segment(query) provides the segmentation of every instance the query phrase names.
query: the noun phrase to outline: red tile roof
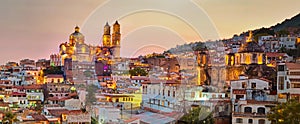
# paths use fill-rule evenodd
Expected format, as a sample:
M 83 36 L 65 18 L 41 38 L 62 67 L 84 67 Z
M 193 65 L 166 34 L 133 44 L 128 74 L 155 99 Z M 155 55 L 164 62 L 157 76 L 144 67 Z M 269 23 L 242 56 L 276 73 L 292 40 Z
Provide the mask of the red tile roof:
M 265 104 L 263 105 L 268 104 L 275 104 L 278 102 L 270 101 L 261 101 L 251 100 L 247 100 L 247 104 Z
M 134 117 L 126 120 L 124 120 L 125 123 L 129 123 L 135 121 L 139 119 L 138 117 Z
M 49 113 L 54 116 L 59 117 L 63 114 L 76 115 L 78 115 L 84 113 L 80 110 L 74 110 L 60 109 L 48 109 Z
M 131 80 L 148 80 L 150 79 L 146 76 L 133 76 L 132 75 Z
M 48 109 L 49 113 L 53 116 L 59 117 L 63 114 L 68 114 L 69 112 L 69 110 L 65 109 Z
M 69 114 L 75 114 L 76 115 L 84 113 L 82 111 L 82 110 L 69 110 Z
M 49 97 L 48 100 L 55 101 L 55 100 L 60 101 L 64 101 L 72 98 L 68 97 L 64 97 L 62 98 L 56 97 Z
M 285 55 L 287 53 L 266 53 L 266 56 L 269 57 L 280 57 L 281 55 L 281 57 Z
M 26 93 L 13 92 L 12 91 L 11 95 L 26 95 Z
M 42 115 L 35 114 L 31 116 L 36 120 L 34 121 L 48 121 L 48 119 L 43 115 Z
M 14 88 L 21 89 L 42 89 L 43 87 L 43 85 L 34 84 L 32 85 L 18 86 L 14 86 Z
M 9 105 L 10 104 L 6 103 L 1 102 L 0 105 L 2 107 L 9 107 Z
M 287 68 L 290 70 L 299 70 L 300 68 L 300 63 L 286 63 Z
M 63 75 L 55 74 L 49 74 L 45 76 L 48 78 L 63 78 Z

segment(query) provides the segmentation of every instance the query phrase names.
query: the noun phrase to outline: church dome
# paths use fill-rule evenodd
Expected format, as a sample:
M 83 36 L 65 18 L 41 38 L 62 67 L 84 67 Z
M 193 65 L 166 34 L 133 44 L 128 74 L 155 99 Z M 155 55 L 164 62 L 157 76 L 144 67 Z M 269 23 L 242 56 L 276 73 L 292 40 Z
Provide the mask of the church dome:
M 69 40 L 73 42 L 73 43 L 77 43 L 81 44 L 84 43 L 84 36 L 81 32 L 80 34 L 80 28 L 77 26 L 76 25 L 74 33 L 71 34 L 69 38 Z

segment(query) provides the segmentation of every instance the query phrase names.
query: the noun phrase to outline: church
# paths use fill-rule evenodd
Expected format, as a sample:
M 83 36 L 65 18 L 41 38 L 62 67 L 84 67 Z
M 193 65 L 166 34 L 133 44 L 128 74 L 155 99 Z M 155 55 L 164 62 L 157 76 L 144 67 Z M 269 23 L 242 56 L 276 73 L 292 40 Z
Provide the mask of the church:
M 111 35 L 111 27 L 107 22 L 104 28 L 104 32 L 102 36 L 102 44 L 94 46 L 85 43 L 85 37 L 80 31 L 80 27 L 76 26 L 73 33 L 69 37 L 69 42 L 61 43 L 59 46 L 59 50 L 60 64 L 64 69 L 66 81 L 71 82 L 77 84 L 82 84 L 91 83 L 98 80 L 97 76 L 111 76 L 111 67 L 114 62 L 114 60 L 120 58 L 120 44 L 121 36 L 120 29 L 120 25 L 117 20 L 113 25 L 113 30 Z
M 262 71 L 263 68 L 266 68 L 266 56 L 262 47 L 258 45 L 258 44 L 255 40 L 254 42 L 252 31 L 249 31 L 249 35 L 246 40 L 246 41 L 240 48 L 237 53 L 230 53 L 226 55 L 226 59 L 225 61 L 227 68 L 227 80 L 237 80 L 241 74 L 246 74 L 251 77 L 261 77 L 263 76 Z

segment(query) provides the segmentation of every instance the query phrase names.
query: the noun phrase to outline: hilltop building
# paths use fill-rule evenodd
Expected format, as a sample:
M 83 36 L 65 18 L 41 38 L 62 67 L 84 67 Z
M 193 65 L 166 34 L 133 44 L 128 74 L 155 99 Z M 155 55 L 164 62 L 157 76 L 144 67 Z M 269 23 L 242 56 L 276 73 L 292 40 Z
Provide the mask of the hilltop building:
M 73 33 L 69 36 L 69 42 L 66 42 L 59 45 L 59 55 L 52 55 L 51 59 L 53 64 L 57 65 L 59 61 L 64 67 L 66 80 L 70 82 L 74 82 L 79 84 L 90 83 L 97 81 L 97 76 L 111 76 L 111 66 L 113 63 L 113 59 L 120 58 L 120 44 L 121 36 L 120 29 L 120 25 L 117 20 L 113 26 L 113 31 L 112 36 L 110 31 L 111 27 L 107 22 L 104 27 L 104 31 L 102 39 L 102 45 L 98 46 L 89 45 L 85 43 L 85 37 L 80 31 L 80 27 L 76 26 Z M 57 60 L 57 57 L 60 57 L 60 60 Z

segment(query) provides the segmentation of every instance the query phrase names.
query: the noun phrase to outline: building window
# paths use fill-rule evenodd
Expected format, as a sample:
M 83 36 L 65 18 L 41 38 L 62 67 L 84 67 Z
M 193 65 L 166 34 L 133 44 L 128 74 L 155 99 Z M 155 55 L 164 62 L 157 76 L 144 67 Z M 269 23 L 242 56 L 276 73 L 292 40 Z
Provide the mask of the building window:
M 168 96 L 170 96 L 170 90 L 168 90 Z
M 254 89 L 256 88 L 256 83 L 251 83 L 251 88 Z
M 257 111 L 259 114 L 265 114 L 265 108 L 261 107 L 259 107 Z
M 258 122 L 258 124 L 265 124 L 265 120 L 263 119 L 259 119 Z
M 279 65 L 278 67 L 278 71 L 284 71 L 284 65 Z
M 173 97 L 175 97 L 175 91 L 173 91 Z
M 294 83 L 292 83 L 292 88 L 300 88 L 300 84 Z
M 253 123 L 253 119 L 248 119 L 248 123 L 251 124 Z
M 246 56 L 245 60 L 245 64 L 251 64 L 251 56 L 249 55 L 244 55 Z
M 236 123 L 243 123 L 243 119 L 241 118 L 237 118 L 236 121 Z
M 222 98 L 222 95 L 218 95 L 218 98 Z
M 212 98 L 216 98 L 216 94 L 212 94 Z
M 242 88 L 246 88 L 247 86 L 246 82 L 242 82 Z
M 245 113 L 252 113 L 252 108 L 250 107 L 245 107 L 244 110 Z
M 252 61 L 256 61 L 257 54 L 253 54 L 252 59 Z
M 163 90 L 163 97 L 165 95 L 164 88 Z
M 191 92 L 191 98 L 194 98 L 195 96 L 195 92 Z
M 244 95 L 236 95 L 236 99 L 239 99 L 244 98 Z
M 284 88 L 284 78 L 285 77 L 281 76 L 279 78 L 279 83 L 278 88 L 279 90 L 283 90 Z

